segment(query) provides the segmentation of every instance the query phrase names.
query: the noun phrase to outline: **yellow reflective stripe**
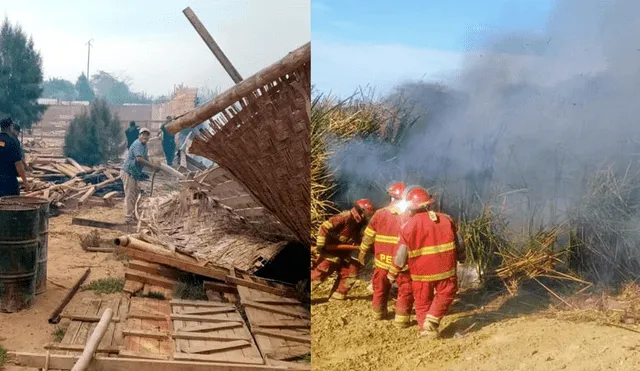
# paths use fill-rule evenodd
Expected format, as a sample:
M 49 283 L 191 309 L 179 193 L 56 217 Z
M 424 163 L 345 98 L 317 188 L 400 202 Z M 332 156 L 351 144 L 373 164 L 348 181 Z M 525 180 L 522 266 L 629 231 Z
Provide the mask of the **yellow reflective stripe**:
M 324 244 L 326 240 L 326 237 L 324 236 L 317 236 L 316 240 L 317 244 Z
M 396 313 L 395 316 L 394 321 L 397 322 L 401 323 L 405 323 L 410 321 L 410 315 L 401 315 Z
M 339 238 L 338 236 L 339 241 L 343 242 L 347 242 L 349 239 L 348 237 L 340 235 Z
M 384 262 L 377 259 L 375 259 L 375 266 L 381 269 L 388 270 L 392 267 L 392 265 Z
M 431 255 L 445 252 L 450 251 L 455 249 L 455 245 L 454 242 L 444 244 L 440 245 L 423 247 L 417 250 L 412 250 L 408 251 L 408 258 L 412 258 L 425 255 Z
M 360 247 L 360 251 L 366 253 L 371 247 L 371 246 L 364 243 L 361 243 Z
M 326 222 L 322 223 L 322 226 L 326 228 L 326 229 L 330 229 L 333 228 L 333 224 L 329 221 L 324 221 Z
M 376 236 L 376 231 L 370 228 L 371 227 L 366 227 L 364 234 L 372 238 Z
M 397 236 L 375 235 L 375 242 L 384 243 L 397 244 L 399 241 L 399 237 Z
M 327 257 L 323 257 L 323 259 L 334 263 L 337 263 L 340 258 L 338 257 L 332 256 L 334 257 L 331 256 Z
M 392 264 L 390 264 L 388 270 L 391 273 L 395 275 L 396 275 L 400 272 L 404 272 L 408 270 L 408 266 L 406 266 L 399 270 Z M 383 269 L 385 269 L 384 267 Z M 377 260 L 376 261 L 377 263 Z
M 395 275 L 396 275 L 400 272 L 399 271 L 396 267 L 392 265 L 389 269 L 389 272 Z
M 441 280 L 455 276 L 456 272 L 455 268 L 451 270 L 443 273 L 442 273 L 430 275 L 411 275 L 412 280 L 417 281 L 428 282 Z

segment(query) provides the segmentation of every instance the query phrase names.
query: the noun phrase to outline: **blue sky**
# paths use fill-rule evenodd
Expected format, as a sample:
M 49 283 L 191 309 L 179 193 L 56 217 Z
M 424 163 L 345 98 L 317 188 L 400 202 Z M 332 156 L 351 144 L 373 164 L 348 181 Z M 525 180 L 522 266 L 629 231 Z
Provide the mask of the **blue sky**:
M 333 93 L 342 96 L 349 95 L 359 86 L 371 85 L 380 93 L 384 93 L 400 82 L 419 79 L 442 80 L 454 73 L 467 53 L 477 51 L 489 40 L 499 34 L 522 31 L 539 33 L 544 30 L 548 16 L 554 5 L 554 0 L 395 0 L 311 0 L 311 26 L 313 49 L 313 81 L 319 91 Z
M 306 0 L 116 0 L 102 1 L 68 0 L 62 1 L 40 0 L 1 0 L 0 15 L 8 17 L 10 22 L 20 24 L 25 32 L 33 36 L 35 46 L 41 52 L 45 77 L 60 77 L 74 81 L 86 69 L 87 53 L 86 42 L 93 37 L 90 71 L 104 70 L 131 79 L 133 89 L 155 95 L 171 93 L 173 86 L 181 83 L 193 87 L 225 90 L 234 84 L 198 35 L 182 12 L 189 5 L 243 77 L 248 77 L 310 40 L 310 3 Z

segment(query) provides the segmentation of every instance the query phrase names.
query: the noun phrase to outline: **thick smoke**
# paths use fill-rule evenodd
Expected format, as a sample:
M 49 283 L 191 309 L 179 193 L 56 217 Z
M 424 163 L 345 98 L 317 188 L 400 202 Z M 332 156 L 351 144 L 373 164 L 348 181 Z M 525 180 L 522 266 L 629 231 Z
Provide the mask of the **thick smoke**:
M 447 191 L 459 193 L 471 186 L 473 194 L 486 196 L 495 185 L 500 185 L 503 191 L 525 189 L 530 201 L 542 205 L 551 200 L 571 201 L 582 193 L 587 178 L 604 164 L 613 162 L 625 168 L 640 151 L 640 43 L 640 0 L 607 1 L 589 0 L 557 1 L 543 34 L 521 34 L 507 35 L 492 42 L 480 52 L 471 53 L 460 72 L 443 86 L 421 83 L 405 84 L 398 91 L 411 100 L 420 119 L 398 147 L 390 147 L 360 142 L 343 147 L 332 160 L 346 191 L 341 197 L 346 200 L 366 196 L 380 200 L 380 190 L 362 192 L 361 183 L 382 185 L 393 178 L 415 183 L 436 180 L 447 185 Z

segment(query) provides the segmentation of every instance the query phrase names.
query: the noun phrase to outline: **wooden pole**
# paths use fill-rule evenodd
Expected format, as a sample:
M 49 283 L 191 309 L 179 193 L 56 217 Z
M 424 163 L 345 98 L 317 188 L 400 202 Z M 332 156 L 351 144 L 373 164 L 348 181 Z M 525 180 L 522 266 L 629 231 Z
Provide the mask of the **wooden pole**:
M 71 371 L 86 371 L 88 368 L 98 347 L 108 328 L 113 316 L 113 310 L 110 308 L 106 308 L 101 318 L 87 342 L 83 352 Z
M 311 44 L 308 42 L 287 55 L 279 61 L 260 71 L 219 95 L 209 102 L 202 105 L 169 123 L 165 127 L 170 134 L 174 135 L 184 129 L 197 126 L 248 95 L 255 90 L 274 82 L 284 75 L 296 70 L 311 60 Z
M 243 80 L 243 79 L 239 73 L 232 64 L 210 34 L 190 7 L 188 7 L 183 10 L 184 14 L 208 47 L 225 69 L 236 85 Z
M 81 277 L 71 289 L 67 294 L 61 303 L 52 314 L 48 320 L 49 324 L 58 324 L 61 318 L 60 315 L 62 311 L 70 301 L 85 280 L 88 276 L 92 268 L 87 268 L 86 272 Z

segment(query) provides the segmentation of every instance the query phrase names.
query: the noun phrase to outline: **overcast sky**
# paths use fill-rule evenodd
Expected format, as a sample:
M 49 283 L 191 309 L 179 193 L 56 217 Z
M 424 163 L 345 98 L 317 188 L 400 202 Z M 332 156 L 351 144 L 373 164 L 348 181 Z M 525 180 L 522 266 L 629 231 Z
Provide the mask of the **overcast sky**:
M 360 87 L 370 86 L 378 93 L 383 94 L 402 82 L 419 80 L 434 81 L 451 81 L 467 58 L 476 58 L 479 52 L 486 54 L 481 47 L 495 35 L 524 31 L 535 33 L 544 29 L 549 12 L 553 7 L 555 0 L 460 0 L 450 1 L 404 0 L 400 1 L 380 0 L 312 0 L 311 6 L 313 51 L 312 56 L 312 79 L 317 91 L 345 97 L 351 95 Z M 518 50 L 505 50 L 511 54 Z
M 58 77 L 74 81 L 87 69 L 87 40 L 94 39 L 91 51 L 90 74 L 100 70 L 131 78 L 132 90 L 159 96 L 172 92 L 173 86 L 182 83 L 191 87 L 206 87 L 223 90 L 232 86 L 233 82 L 207 47 L 182 12 L 188 5 L 194 11 L 242 76 L 246 78 L 283 57 L 289 52 L 310 40 L 310 0 L 128 0 L 90 1 L 1 0 L 0 9 L 12 24 L 19 23 L 25 32 L 33 36 L 35 47 L 41 51 L 45 78 Z

